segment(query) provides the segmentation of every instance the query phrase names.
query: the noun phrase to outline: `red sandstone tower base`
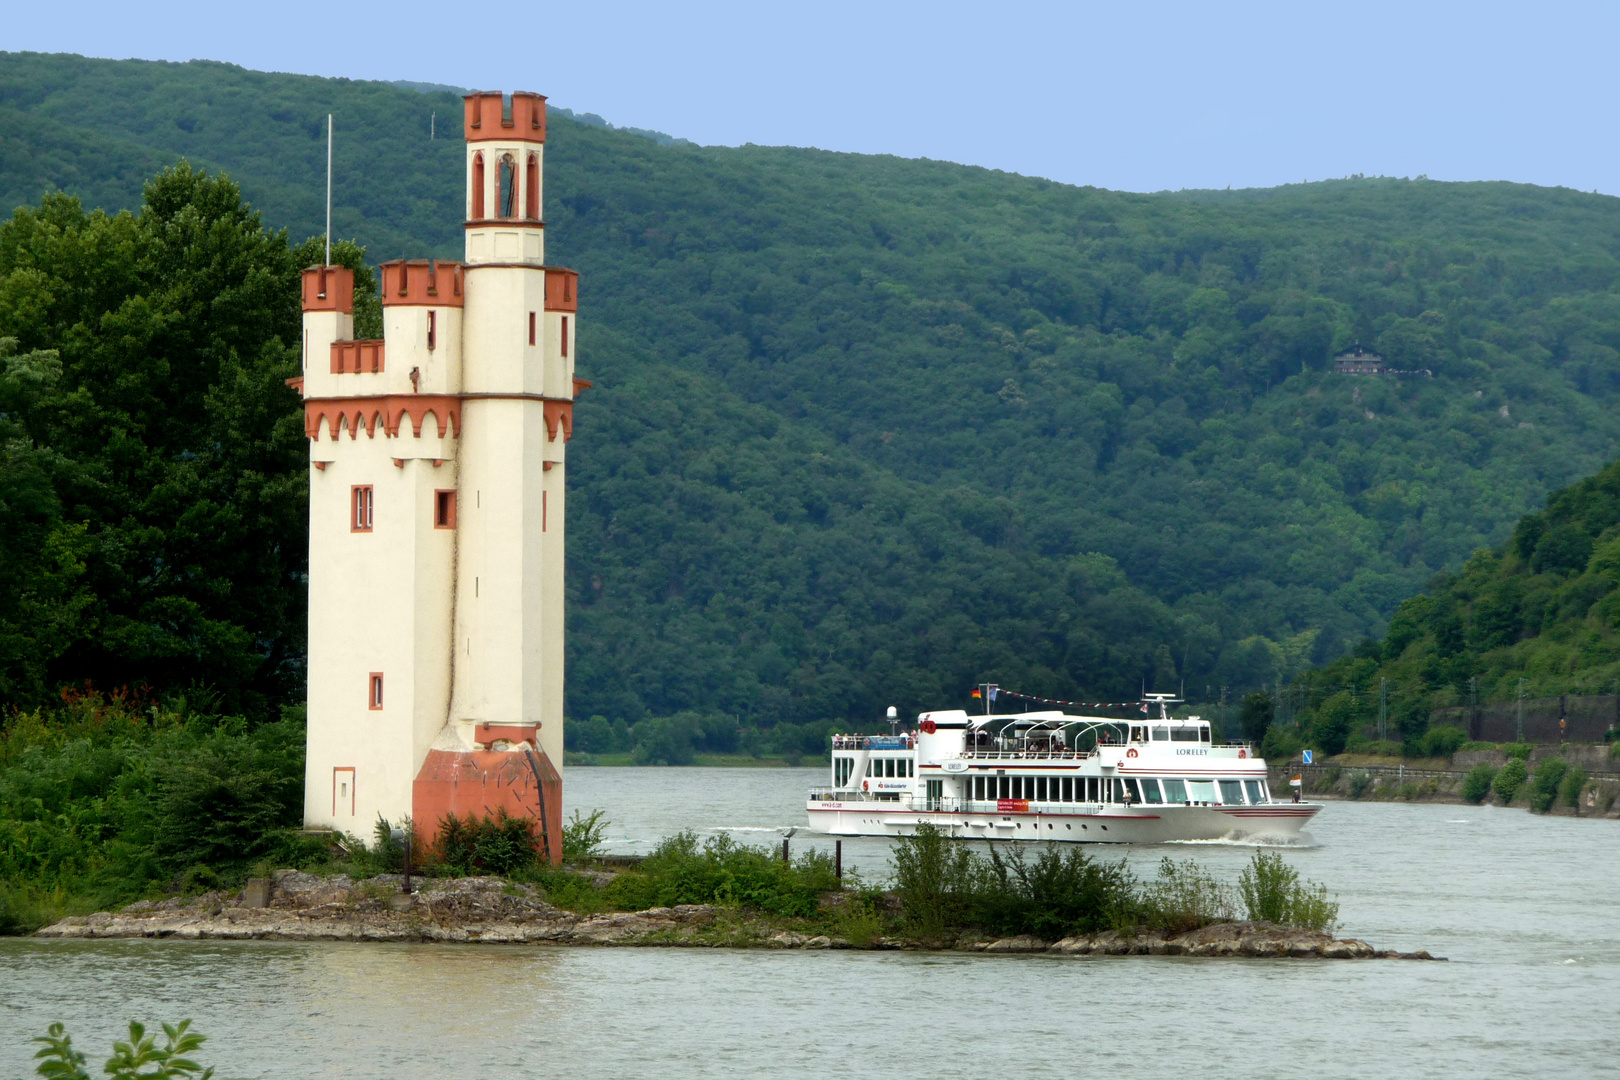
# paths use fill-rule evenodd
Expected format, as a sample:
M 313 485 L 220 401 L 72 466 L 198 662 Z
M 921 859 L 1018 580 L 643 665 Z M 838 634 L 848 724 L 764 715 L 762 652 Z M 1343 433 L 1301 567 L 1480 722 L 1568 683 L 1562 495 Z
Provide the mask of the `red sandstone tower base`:
M 511 817 L 533 820 L 551 864 L 560 864 L 562 852 L 562 786 L 560 777 L 545 753 L 534 748 L 534 727 L 482 725 L 477 729 L 481 745 L 507 742 L 508 748 L 466 752 L 430 750 L 414 782 L 412 819 L 420 836 L 429 844 L 436 840 L 442 820 L 448 815 L 482 818 L 503 811 Z

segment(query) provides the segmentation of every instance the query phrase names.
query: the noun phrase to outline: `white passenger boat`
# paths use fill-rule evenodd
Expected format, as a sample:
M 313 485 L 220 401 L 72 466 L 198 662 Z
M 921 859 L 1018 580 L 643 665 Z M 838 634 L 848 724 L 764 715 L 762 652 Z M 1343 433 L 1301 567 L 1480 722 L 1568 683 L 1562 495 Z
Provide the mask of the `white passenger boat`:
M 921 713 L 916 730 L 885 735 L 833 735 L 830 787 L 813 789 L 807 803 L 811 828 L 833 835 L 904 836 L 926 821 L 956 836 L 1008 839 L 1128 843 L 1292 837 L 1321 809 L 1320 804 L 1274 799 L 1269 789 L 1266 764 L 1247 743 L 1214 744 L 1209 722 L 1196 717 L 1171 719 L 1168 707 L 1176 698 L 1150 694 L 1144 705 L 1159 715 L 1127 720 L 1067 715 L 1059 711 L 973 716 L 960 710 Z

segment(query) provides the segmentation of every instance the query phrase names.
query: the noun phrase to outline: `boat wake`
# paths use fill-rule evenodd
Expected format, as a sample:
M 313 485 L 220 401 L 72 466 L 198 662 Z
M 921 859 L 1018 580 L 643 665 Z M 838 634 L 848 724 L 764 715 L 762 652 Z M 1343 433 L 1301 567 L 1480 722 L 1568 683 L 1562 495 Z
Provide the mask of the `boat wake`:
M 1232 833 L 1220 838 L 1207 839 L 1173 840 L 1165 843 L 1180 845 L 1203 846 L 1250 847 L 1286 847 L 1298 849 L 1314 848 L 1320 845 L 1306 833 L 1294 835 L 1274 834 L 1244 834 Z

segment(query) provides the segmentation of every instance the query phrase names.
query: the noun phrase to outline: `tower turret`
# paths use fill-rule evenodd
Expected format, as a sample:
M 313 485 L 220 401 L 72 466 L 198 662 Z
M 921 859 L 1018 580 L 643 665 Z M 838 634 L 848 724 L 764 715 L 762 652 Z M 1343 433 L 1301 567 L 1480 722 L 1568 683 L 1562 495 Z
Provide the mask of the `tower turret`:
M 469 264 L 515 262 L 538 265 L 544 262 L 544 224 L 542 216 L 542 182 L 545 135 L 545 97 L 517 91 L 508 97 L 494 91 L 466 94 L 464 128 L 467 154 L 466 259 Z

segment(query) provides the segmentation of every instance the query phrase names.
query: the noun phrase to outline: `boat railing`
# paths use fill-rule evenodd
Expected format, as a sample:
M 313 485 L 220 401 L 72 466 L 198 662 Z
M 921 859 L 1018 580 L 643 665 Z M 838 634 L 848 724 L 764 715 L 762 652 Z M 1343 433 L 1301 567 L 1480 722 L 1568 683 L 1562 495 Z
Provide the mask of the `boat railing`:
M 833 750 L 903 750 L 915 748 L 915 739 L 910 734 L 890 735 L 848 735 L 839 734 L 831 736 Z
M 1055 751 L 1031 750 L 986 750 L 970 748 L 963 751 L 960 756 L 964 759 L 986 761 L 1080 761 L 1086 760 L 1095 755 L 1096 750 L 1086 751 L 1067 750 Z

